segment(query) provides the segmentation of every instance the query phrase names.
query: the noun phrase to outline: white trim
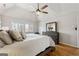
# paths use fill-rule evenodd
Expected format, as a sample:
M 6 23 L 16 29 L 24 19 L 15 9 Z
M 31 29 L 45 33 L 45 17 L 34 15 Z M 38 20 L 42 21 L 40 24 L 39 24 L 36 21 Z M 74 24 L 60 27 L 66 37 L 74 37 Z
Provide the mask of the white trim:
M 79 48 L 76 46 L 70 45 L 70 44 L 59 42 L 59 43 L 70 46 L 75 48 Z

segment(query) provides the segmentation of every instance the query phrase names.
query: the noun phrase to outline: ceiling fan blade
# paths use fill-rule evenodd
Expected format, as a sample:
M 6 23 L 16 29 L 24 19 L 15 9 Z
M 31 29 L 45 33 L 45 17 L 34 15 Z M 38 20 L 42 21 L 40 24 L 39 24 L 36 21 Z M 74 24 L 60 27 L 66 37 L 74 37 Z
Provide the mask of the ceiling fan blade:
M 48 7 L 48 5 L 45 5 L 40 9 L 44 9 Z
M 48 12 L 42 11 L 40 12 L 47 14 L 48 14 Z

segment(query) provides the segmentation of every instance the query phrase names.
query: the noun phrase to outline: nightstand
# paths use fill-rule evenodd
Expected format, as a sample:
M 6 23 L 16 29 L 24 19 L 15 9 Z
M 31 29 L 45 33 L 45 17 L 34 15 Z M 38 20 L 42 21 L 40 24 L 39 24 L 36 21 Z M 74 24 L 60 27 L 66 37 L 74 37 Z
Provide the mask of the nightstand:
M 35 32 L 35 34 L 41 34 L 39 32 Z
M 51 31 L 47 31 L 42 33 L 44 35 L 48 35 L 49 36 L 54 40 L 55 44 L 59 44 L 59 33 L 57 32 Z

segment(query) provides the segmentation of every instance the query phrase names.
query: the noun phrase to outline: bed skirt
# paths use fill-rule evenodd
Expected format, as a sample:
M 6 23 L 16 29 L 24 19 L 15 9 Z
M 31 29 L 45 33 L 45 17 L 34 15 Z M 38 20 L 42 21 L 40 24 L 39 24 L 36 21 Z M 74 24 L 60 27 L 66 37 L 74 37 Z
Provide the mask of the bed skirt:
M 55 51 L 55 47 L 51 46 L 48 47 L 43 51 L 36 55 L 37 56 L 48 56 L 48 53 Z

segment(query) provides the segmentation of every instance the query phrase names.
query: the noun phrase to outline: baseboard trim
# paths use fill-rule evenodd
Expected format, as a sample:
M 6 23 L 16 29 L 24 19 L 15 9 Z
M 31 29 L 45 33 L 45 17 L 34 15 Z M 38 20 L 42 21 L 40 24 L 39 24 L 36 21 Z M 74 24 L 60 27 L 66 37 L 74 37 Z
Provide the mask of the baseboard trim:
M 73 46 L 69 44 L 65 43 L 59 42 L 60 45 L 69 46 L 67 47 L 77 48 L 76 46 Z M 78 49 L 79 49 L 79 48 L 78 48 Z

